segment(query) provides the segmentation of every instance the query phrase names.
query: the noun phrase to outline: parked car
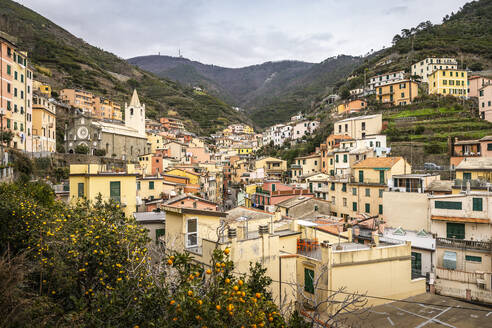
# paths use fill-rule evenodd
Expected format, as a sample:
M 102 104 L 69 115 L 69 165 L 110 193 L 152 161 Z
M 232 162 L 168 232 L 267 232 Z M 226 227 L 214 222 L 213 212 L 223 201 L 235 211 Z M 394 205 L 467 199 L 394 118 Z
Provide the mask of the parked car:
M 438 165 L 434 163 L 430 163 L 431 162 L 427 163 L 424 163 L 424 169 L 427 170 L 440 170 L 442 169 L 441 166 Z

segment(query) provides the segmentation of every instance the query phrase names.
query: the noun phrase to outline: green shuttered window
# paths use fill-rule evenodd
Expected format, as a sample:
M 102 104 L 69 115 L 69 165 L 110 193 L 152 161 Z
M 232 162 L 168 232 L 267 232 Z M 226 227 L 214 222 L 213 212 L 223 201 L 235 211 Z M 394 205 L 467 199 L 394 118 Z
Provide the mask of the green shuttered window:
M 121 200 L 121 188 L 120 181 L 111 181 L 110 184 L 110 198 L 116 202 L 120 202 Z
M 462 204 L 461 202 L 445 201 L 435 201 L 435 208 L 438 209 L 442 209 L 461 210 L 462 208 Z
M 305 277 L 305 283 L 304 290 L 309 293 L 314 294 L 314 271 L 310 269 L 306 268 L 304 269 Z

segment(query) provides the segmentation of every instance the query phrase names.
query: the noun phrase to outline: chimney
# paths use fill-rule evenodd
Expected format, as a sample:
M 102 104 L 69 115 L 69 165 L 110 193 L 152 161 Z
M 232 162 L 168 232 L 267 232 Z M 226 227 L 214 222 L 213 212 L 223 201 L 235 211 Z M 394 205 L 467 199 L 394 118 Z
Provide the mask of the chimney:
M 373 247 L 377 247 L 379 244 L 379 235 L 377 231 L 372 231 L 371 235 L 372 237 L 372 239 Z
M 348 242 L 351 243 L 353 242 L 353 230 L 354 229 L 351 228 L 347 229 L 347 232 Z

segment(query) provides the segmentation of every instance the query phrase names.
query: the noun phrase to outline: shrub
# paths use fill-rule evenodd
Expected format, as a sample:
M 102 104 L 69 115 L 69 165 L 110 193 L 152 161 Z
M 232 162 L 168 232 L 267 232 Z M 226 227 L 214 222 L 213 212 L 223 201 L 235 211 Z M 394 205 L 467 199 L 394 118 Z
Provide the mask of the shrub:
M 97 156 L 105 156 L 106 154 L 106 150 L 102 149 L 97 149 L 94 151 L 94 155 Z
M 85 145 L 81 144 L 75 147 L 75 153 L 78 154 L 88 154 L 89 152 L 89 147 Z

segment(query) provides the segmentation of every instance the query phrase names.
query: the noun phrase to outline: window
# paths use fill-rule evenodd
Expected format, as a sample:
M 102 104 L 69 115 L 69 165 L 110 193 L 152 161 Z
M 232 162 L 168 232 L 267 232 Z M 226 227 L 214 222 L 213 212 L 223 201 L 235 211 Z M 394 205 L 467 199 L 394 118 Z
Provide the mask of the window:
M 80 198 L 84 197 L 84 183 L 78 183 L 78 197 Z
M 463 180 L 471 180 L 471 173 L 467 172 L 464 172 L 463 175 Z
M 490 151 L 492 150 L 492 143 L 488 143 L 487 146 L 487 150 Z
M 186 247 L 191 247 L 198 246 L 198 227 L 197 218 L 191 218 L 187 220 L 186 239 Z
M 379 198 L 383 198 L 384 189 L 379 189 Z
M 339 161 L 339 157 L 338 153 L 335 157 L 335 162 L 338 163 Z
M 435 201 L 435 205 L 434 203 L 436 209 L 442 209 L 461 210 L 462 208 L 462 204 L 461 202 L 443 201 Z
M 347 185 L 348 184 L 344 183 L 342 185 L 342 192 L 346 192 L 347 190 Z
M 165 229 L 163 228 L 159 229 L 156 229 L 155 232 L 155 241 L 157 245 L 160 244 L 160 238 L 161 236 L 165 236 Z
M 346 163 L 348 162 L 348 156 L 349 155 L 345 154 L 343 156 L 343 162 Z
M 11 66 L 9 65 L 7 65 L 7 74 L 10 75 L 11 75 Z
M 443 257 L 443 267 L 447 269 L 455 270 L 456 268 L 456 262 L 457 256 L 456 252 L 445 251 Z
M 366 126 L 366 123 L 364 122 L 362 122 L 362 130 L 365 130 Z
M 347 205 L 347 198 L 344 197 L 343 200 L 343 206 L 346 207 Z
M 357 202 L 353 202 L 352 205 L 352 209 L 353 211 L 357 211 Z
M 110 199 L 114 200 L 116 202 L 120 202 L 121 200 L 121 186 L 120 181 L 111 181 L 110 184 Z
M 149 181 L 149 190 L 154 190 L 154 181 Z
M 481 263 L 482 261 L 482 257 L 478 256 L 476 256 L 466 255 L 465 258 L 466 261 Z
M 379 205 L 378 208 L 378 212 L 381 216 L 383 213 L 383 205 Z
M 314 271 L 310 269 L 306 268 L 304 269 L 305 277 L 304 286 L 304 290 L 309 293 L 314 294 Z
M 454 239 L 464 239 L 465 237 L 465 224 L 459 223 L 453 223 L 450 222 L 446 223 L 446 230 L 447 238 Z
M 370 213 L 370 205 L 371 204 L 367 203 L 365 205 L 365 211 L 366 213 Z
M 141 182 L 139 181 L 137 181 L 137 186 L 136 184 L 137 190 L 139 190 L 141 189 Z
M 362 183 L 364 182 L 364 173 L 361 169 L 359 172 L 359 182 Z
M 335 185 L 334 181 L 331 185 L 331 190 L 334 191 L 335 189 Z
M 352 188 L 352 195 L 356 196 L 357 194 L 357 188 Z
M 366 188 L 365 191 L 365 195 L 366 197 L 370 197 L 370 188 Z
M 473 198 L 473 211 L 483 211 L 483 199 L 481 198 Z

